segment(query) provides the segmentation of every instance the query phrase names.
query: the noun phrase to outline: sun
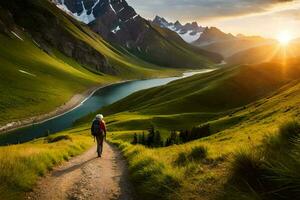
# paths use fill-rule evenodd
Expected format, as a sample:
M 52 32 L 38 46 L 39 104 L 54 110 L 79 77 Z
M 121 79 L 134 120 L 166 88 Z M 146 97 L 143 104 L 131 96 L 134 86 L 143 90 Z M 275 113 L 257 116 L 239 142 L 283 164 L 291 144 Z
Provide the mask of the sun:
M 292 39 L 292 37 L 290 33 L 288 32 L 282 32 L 278 34 L 277 39 L 281 45 L 285 45 L 289 44 L 289 43 Z

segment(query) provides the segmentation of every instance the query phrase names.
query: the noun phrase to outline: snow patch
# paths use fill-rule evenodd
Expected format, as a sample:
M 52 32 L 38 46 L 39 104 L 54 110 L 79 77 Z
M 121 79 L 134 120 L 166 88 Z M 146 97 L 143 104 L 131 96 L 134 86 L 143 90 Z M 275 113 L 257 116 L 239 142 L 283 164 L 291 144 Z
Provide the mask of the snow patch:
M 30 76 L 36 77 L 36 75 L 23 70 L 19 70 L 19 72 Z
M 130 48 L 130 43 L 128 42 L 126 42 L 126 47 L 129 48 Z
M 57 4 L 58 9 L 59 8 L 73 17 L 79 21 L 84 22 L 82 23 L 88 24 L 96 19 L 93 13 L 94 9 L 98 4 L 100 1 L 101 0 L 97 0 L 93 6 L 90 14 L 88 14 L 88 9 L 87 11 L 84 5 L 83 1 L 81 1 L 82 6 L 83 10 L 80 14 L 78 13 L 72 13 L 65 4 L 65 1 L 63 0 L 61 0 L 61 4 Z
M 73 13 L 69 10 L 65 4 L 64 0 L 61 0 L 61 4 L 56 4 L 56 6 L 68 14 L 74 17 Z
M 189 31 L 183 34 L 179 32 L 181 31 L 177 31 L 178 35 L 185 41 L 188 43 L 191 43 L 196 41 L 201 36 L 202 32 L 198 32 L 195 34 L 191 34 L 193 33 L 192 29 L 191 31 Z
M 129 21 L 134 19 L 140 15 L 137 14 L 131 18 L 128 19 L 124 21 L 125 23 Z
M 170 25 L 166 23 L 163 23 L 161 20 L 160 22 L 164 25 L 161 27 L 165 27 L 177 33 L 185 42 L 190 43 L 195 42 L 198 38 L 199 40 L 199 38 L 203 32 L 200 32 L 200 31 L 195 34 L 192 33 L 196 33 L 192 30 L 190 30 L 186 32 L 182 32 L 184 31 L 175 27 L 177 26 L 173 25 Z
M 109 5 L 112 11 L 116 14 L 117 14 L 111 3 L 111 0 L 109 0 Z
M 118 12 L 120 13 L 121 11 L 125 9 L 123 6 Z
M 92 7 L 91 13 L 89 14 L 88 15 L 88 10 L 86 10 L 85 6 L 82 0 L 81 4 L 82 2 L 82 6 L 83 10 L 81 14 L 76 13 L 75 15 L 74 15 L 76 19 L 80 21 L 86 23 L 84 24 L 88 24 L 96 19 L 95 18 L 95 17 L 93 13 L 94 9 L 100 1 L 101 0 L 97 0 L 93 6 Z
M 115 34 L 119 31 L 121 30 L 120 27 L 121 26 L 117 26 L 116 28 L 111 31 L 112 32 Z
M 19 39 L 19 40 L 24 41 L 18 34 L 13 31 L 11 31 L 12 34 Z

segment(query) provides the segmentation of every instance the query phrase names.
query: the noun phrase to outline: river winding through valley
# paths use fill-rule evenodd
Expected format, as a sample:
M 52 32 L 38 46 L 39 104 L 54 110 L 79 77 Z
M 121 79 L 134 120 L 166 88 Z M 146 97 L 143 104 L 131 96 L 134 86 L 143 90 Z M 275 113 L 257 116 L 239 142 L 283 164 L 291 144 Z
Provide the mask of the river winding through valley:
M 188 77 L 197 74 L 206 73 L 214 70 L 212 69 L 205 69 L 196 71 L 183 73 L 183 75 L 178 77 L 161 78 L 145 80 L 140 80 L 114 84 L 100 89 L 98 90 L 74 109 L 63 114 L 45 121 L 22 128 L 16 130 L 2 135 L 0 137 L 0 145 L 6 145 L 13 144 L 22 143 L 41 137 L 54 133 L 65 130 L 72 127 L 74 122 L 90 113 L 94 112 L 103 107 L 111 104 L 133 93 L 141 90 L 163 85 L 168 84 L 169 82 Z

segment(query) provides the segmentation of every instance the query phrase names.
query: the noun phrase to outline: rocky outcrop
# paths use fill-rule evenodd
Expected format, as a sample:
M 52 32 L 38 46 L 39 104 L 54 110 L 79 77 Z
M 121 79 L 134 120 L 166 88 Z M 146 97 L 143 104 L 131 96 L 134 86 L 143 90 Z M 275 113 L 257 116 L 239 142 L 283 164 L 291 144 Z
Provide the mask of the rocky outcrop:
M 8 11 L 1 7 L 1 4 L 0 6 L 0 33 L 2 33 L 8 35 L 10 34 L 10 30 L 16 29 L 15 28 L 14 22 L 12 14 Z
M 12 27 L 18 28 L 28 33 L 38 45 L 41 48 L 46 52 L 50 54 L 55 48 L 67 56 L 72 58 L 86 68 L 97 73 L 115 74 L 116 70 L 112 67 L 111 67 L 106 59 L 103 55 L 88 44 L 82 41 L 69 32 L 63 24 L 60 18 L 48 10 L 37 5 L 31 0 L 12 0 L 8 1 L 1 1 L 0 4 L 2 10 L 0 17 L 0 31 L 8 32 L 12 31 Z M 55 6 L 50 4 L 47 6 Z
M 236 37 L 229 33 L 227 34 L 223 32 L 217 28 L 216 27 L 212 27 L 208 28 L 207 26 L 203 32 L 198 40 L 193 43 L 196 45 L 201 46 L 211 44 L 217 42 L 229 40 L 236 39 L 234 38 Z

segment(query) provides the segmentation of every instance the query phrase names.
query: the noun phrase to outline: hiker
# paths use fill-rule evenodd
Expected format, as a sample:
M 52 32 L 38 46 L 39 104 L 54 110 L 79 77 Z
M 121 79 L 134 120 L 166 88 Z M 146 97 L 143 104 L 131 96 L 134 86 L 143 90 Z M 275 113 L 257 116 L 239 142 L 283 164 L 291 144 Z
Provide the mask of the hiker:
M 103 115 L 99 114 L 97 114 L 95 119 L 93 121 L 91 129 L 91 132 L 94 137 L 95 139 L 96 137 L 97 145 L 97 149 L 98 157 L 101 157 L 103 150 L 103 143 L 104 137 L 106 140 L 106 128 L 105 121 L 102 119 L 104 118 Z

